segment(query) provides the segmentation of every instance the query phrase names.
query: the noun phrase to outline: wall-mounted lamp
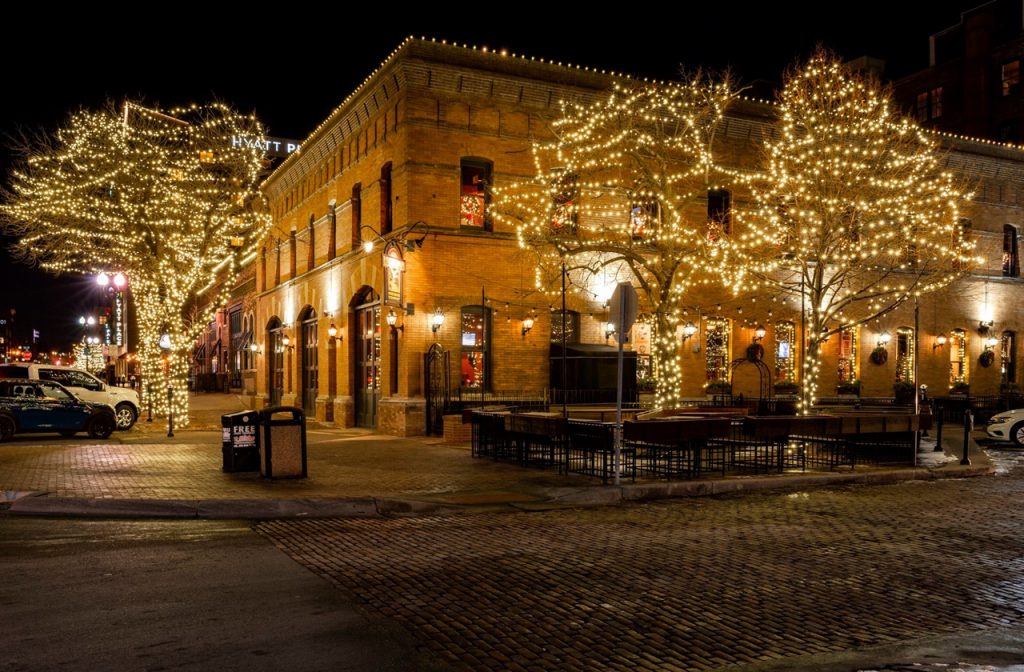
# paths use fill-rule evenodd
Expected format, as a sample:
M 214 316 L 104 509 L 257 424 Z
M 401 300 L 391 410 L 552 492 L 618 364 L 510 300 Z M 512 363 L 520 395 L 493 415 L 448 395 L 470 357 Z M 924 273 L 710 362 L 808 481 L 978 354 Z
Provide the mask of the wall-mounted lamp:
M 339 331 L 335 324 L 336 323 L 331 322 L 329 327 L 327 331 L 329 338 L 333 339 L 338 338 Z
M 992 351 L 996 345 L 998 345 L 999 341 L 996 337 L 990 336 L 984 340 L 984 346 L 986 351 Z
M 687 322 L 682 328 L 682 340 L 685 342 L 690 338 L 695 335 L 698 330 L 697 326 L 692 322 Z
M 978 333 L 982 335 L 987 335 L 994 324 L 993 320 L 983 320 L 979 322 Z
M 430 316 L 430 324 L 432 332 L 436 333 L 444 323 L 445 317 L 439 306 Z
M 766 335 L 766 329 L 762 325 L 758 324 L 754 331 L 754 342 L 757 343 L 761 341 Z
M 945 346 L 948 340 L 947 336 L 943 333 L 940 333 L 936 338 L 933 347 L 933 352 L 937 349 Z
M 291 343 L 291 338 L 286 334 L 284 334 L 281 339 L 282 346 L 289 351 L 295 347 Z
M 522 336 L 525 337 L 532 329 L 534 325 L 534 318 L 527 316 L 529 317 L 524 318 L 522 324 Z
M 254 342 L 249 344 L 249 348 L 250 352 L 254 355 L 261 354 L 262 350 L 261 346 Z
M 876 343 L 876 347 L 880 348 L 884 348 L 890 343 L 891 339 L 891 334 L 888 332 L 884 332 L 878 335 Z
M 616 332 L 616 328 L 615 324 L 611 322 L 605 323 L 604 331 L 606 340 L 612 337 Z
M 397 326 L 398 317 L 393 308 L 389 308 L 388 312 L 385 318 L 387 323 L 393 331 L 398 330 L 404 331 L 404 324 Z

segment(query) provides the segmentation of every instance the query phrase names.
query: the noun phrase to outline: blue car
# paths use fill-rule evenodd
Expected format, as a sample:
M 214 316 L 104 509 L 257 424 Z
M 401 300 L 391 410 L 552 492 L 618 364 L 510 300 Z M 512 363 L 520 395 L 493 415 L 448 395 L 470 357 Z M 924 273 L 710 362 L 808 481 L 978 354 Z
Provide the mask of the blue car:
M 107 405 L 81 401 L 59 383 L 48 381 L 28 379 L 0 379 L 0 441 L 7 441 L 17 433 L 57 433 L 67 437 L 86 431 L 91 438 L 107 439 L 116 428 L 116 417 L 113 409 Z

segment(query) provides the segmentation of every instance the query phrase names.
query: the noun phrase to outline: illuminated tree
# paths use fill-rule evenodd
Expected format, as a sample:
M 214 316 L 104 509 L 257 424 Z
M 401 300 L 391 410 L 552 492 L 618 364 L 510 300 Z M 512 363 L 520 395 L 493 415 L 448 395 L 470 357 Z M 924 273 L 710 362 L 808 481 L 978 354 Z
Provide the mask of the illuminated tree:
M 789 72 L 777 106 L 778 134 L 765 139 L 763 174 L 752 179 L 752 202 L 735 213 L 744 226 L 738 242 L 756 262 L 738 266 L 737 287 L 761 287 L 791 298 L 806 312 L 804 404 L 814 403 L 823 340 L 841 329 L 873 320 L 918 295 L 943 287 L 964 273 L 975 261 L 972 243 L 965 238 L 959 209 L 969 198 L 952 174 L 942 168 L 942 154 L 935 138 L 893 111 L 890 98 L 876 83 L 844 67 L 835 56 L 820 50 L 802 67 Z
M 605 300 L 617 282 L 630 282 L 637 288 L 654 324 L 653 361 L 658 375 L 657 402 L 672 406 L 680 397 L 679 341 L 675 331 L 683 316 L 684 293 L 695 283 L 709 281 L 715 267 L 728 260 L 723 229 L 729 223 L 726 209 L 709 218 L 708 197 L 727 176 L 716 165 L 712 151 L 716 131 L 735 92 L 727 77 L 717 81 L 700 73 L 680 83 L 616 87 L 601 100 L 562 103 L 560 117 L 552 125 L 554 139 L 534 142 L 535 177 L 496 190 L 496 217 L 516 225 L 521 248 L 537 253 L 537 287 L 552 294 L 560 289 L 563 263 L 571 284 Z
M 256 185 L 264 157 L 260 150 L 244 140 L 264 137 L 256 118 L 240 115 L 220 104 L 157 112 L 128 102 L 119 110 L 112 105 L 100 111 L 80 111 L 51 138 L 43 138 L 25 146 L 25 160 L 13 172 L 11 188 L 0 207 L 4 229 L 20 238 L 14 250 L 25 260 L 55 272 L 93 273 L 119 271 L 127 276 L 137 306 L 140 356 L 144 379 L 162 392 L 153 397 L 154 410 L 163 414 L 169 410 L 165 386 L 174 387 L 173 409 L 180 425 L 187 422 L 189 347 L 222 301 L 203 301 L 210 313 L 197 320 L 185 319 L 188 307 L 220 280 L 220 287 L 229 287 L 237 268 L 248 260 L 270 224 L 269 216 L 263 213 Z

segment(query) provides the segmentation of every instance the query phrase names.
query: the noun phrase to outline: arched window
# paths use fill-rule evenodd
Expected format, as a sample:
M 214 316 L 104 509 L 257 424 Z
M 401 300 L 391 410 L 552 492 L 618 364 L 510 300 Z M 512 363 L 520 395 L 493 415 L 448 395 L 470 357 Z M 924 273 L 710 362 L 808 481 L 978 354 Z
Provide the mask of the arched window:
M 351 222 L 351 240 L 353 249 L 358 248 L 362 241 L 361 234 L 361 183 L 356 183 L 352 188 L 350 204 Z
M 966 331 L 962 329 L 955 329 L 950 334 L 949 342 L 950 348 L 950 361 L 949 380 L 950 386 L 969 383 L 969 370 L 967 352 L 968 341 Z
M 491 313 L 490 309 L 477 305 L 461 307 L 461 344 L 460 375 L 461 387 L 472 389 L 488 389 L 490 385 L 490 373 Z
M 775 382 L 795 382 L 795 365 L 796 361 L 795 344 L 795 326 L 793 322 L 783 321 L 775 324 Z
M 310 214 L 308 225 L 308 237 L 307 264 L 306 271 L 311 270 L 315 264 L 315 214 Z
M 492 179 L 493 163 L 487 159 L 476 157 L 463 157 L 460 162 L 460 226 L 491 230 L 492 226 L 488 209 L 490 201 L 488 188 Z
M 913 328 L 909 327 L 899 327 L 896 331 L 896 382 L 907 382 L 911 383 L 915 382 L 914 373 L 914 355 L 915 351 L 914 332 Z
M 706 319 L 705 335 L 706 383 L 721 383 L 730 381 L 730 360 L 729 351 L 730 339 L 730 322 L 728 318 L 712 317 Z

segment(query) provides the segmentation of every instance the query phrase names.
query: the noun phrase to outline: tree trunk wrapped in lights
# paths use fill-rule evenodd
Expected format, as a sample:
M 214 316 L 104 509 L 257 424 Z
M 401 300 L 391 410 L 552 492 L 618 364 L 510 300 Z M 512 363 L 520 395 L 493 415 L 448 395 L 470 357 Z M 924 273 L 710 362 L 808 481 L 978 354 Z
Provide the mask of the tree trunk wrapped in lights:
M 169 412 L 167 388 L 172 388 L 177 426 L 188 423 L 187 380 L 191 345 L 227 296 L 207 301 L 208 313 L 188 321 L 185 316 L 201 294 L 219 282 L 226 293 L 239 267 L 250 259 L 271 223 L 256 186 L 264 158 L 258 142 L 245 141 L 263 138 L 263 129 L 255 117 L 237 114 L 221 104 L 159 111 L 128 103 L 120 110 L 111 105 L 100 111 L 79 111 L 53 136 L 25 146 L 26 159 L 13 172 L 12 187 L 0 209 L 5 230 L 21 238 L 15 250 L 23 259 L 57 273 L 91 273 L 119 271 L 127 276 L 137 305 L 139 344 L 145 392 L 153 388 L 153 410 L 162 414 Z
M 970 197 L 952 174 L 942 167 L 942 154 L 935 138 L 893 111 L 889 94 L 872 81 L 846 68 L 835 56 L 820 50 L 802 67 L 789 72 L 778 102 L 779 134 L 765 138 L 763 173 L 753 178 L 751 206 L 735 213 L 745 228 L 740 242 L 752 261 L 735 267 L 736 289 L 765 289 L 792 297 L 805 312 L 805 353 L 804 410 L 814 403 L 823 342 L 831 335 L 885 315 L 912 297 L 944 287 L 974 265 L 973 243 L 965 237 L 960 208 Z
M 600 101 L 562 103 L 560 118 L 552 124 L 554 139 L 534 142 L 535 177 L 495 189 L 495 216 L 516 226 L 521 247 L 537 255 L 536 285 L 553 296 L 559 289 L 563 263 L 572 286 L 602 303 L 617 282 L 631 282 L 642 295 L 642 310 L 650 312 L 655 331 L 652 352 L 657 378 L 657 404 L 674 405 L 680 397 L 679 341 L 675 332 L 682 319 L 686 289 L 715 277 L 715 269 L 730 259 L 722 218 L 709 222 L 708 195 L 731 177 L 717 166 L 711 149 L 727 105 L 736 95 L 727 77 L 719 80 L 698 73 L 681 83 L 617 86 Z

